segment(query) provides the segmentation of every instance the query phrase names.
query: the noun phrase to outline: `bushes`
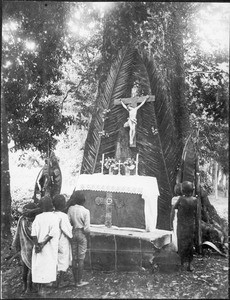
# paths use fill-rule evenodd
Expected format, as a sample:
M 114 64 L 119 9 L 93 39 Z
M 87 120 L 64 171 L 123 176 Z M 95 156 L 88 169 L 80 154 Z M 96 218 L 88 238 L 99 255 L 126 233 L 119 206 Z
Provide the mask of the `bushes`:
M 11 210 L 12 222 L 12 228 L 15 228 L 17 221 L 20 216 L 18 209 L 22 208 L 26 204 L 32 201 L 32 197 L 34 192 L 35 182 L 38 174 L 44 164 L 43 158 L 40 152 L 32 149 L 29 149 L 24 151 L 21 150 L 15 151 L 10 150 L 9 154 L 11 194 L 12 200 Z M 83 155 L 83 149 L 87 131 L 78 129 L 76 126 L 71 126 L 67 134 L 63 134 L 58 137 L 59 141 L 55 150 L 55 153 L 60 160 L 60 166 L 62 173 L 62 186 L 61 193 L 64 193 L 70 196 L 75 186 L 76 178 L 77 173 L 80 171 L 81 163 Z

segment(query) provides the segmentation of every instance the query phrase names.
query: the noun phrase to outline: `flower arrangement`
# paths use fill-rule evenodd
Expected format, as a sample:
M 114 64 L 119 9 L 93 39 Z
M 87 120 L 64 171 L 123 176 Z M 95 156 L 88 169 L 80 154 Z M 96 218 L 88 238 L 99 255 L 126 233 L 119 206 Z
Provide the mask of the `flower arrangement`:
M 108 159 L 107 157 L 104 161 L 104 164 L 105 168 L 109 169 L 112 168 L 117 169 L 118 167 L 118 162 L 113 158 L 108 157 Z
M 128 158 L 128 160 L 127 158 L 125 162 L 124 160 L 124 166 L 131 170 L 133 170 L 135 168 L 136 164 L 135 160 L 132 158 Z

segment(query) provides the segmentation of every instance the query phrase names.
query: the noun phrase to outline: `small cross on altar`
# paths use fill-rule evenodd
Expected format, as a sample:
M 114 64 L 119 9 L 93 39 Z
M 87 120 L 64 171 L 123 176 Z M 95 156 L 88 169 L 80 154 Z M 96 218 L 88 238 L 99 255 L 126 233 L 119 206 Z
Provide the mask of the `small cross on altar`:
M 137 114 L 137 110 L 146 102 L 154 102 L 155 100 L 155 96 L 150 96 L 146 96 L 129 98 L 125 98 L 115 99 L 114 101 L 114 105 L 121 105 L 129 112 L 129 116 L 128 120 L 124 125 L 124 127 L 129 127 L 130 129 L 130 134 L 129 132 L 130 140 L 130 147 L 136 147 L 136 130 L 137 120 L 136 116 Z
M 139 159 L 139 155 L 137 152 L 136 157 L 135 165 L 136 169 L 135 167 L 136 171 L 135 174 L 138 175 L 138 167 Z M 103 169 L 104 171 L 104 163 L 105 159 L 104 156 L 104 152 L 102 155 L 102 160 L 100 161 L 101 165 L 101 174 L 104 174 Z M 125 163 L 123 163 L 119 160 L 117 163 L 118 167 L 118 175 L 122 175 L 121 174 L 120 166 L 123 165 L 125 166 Z
M 120 159 L 117 164 L 118 164 L 118 175 L 122 174 L 120 172 L 120 166 L 124 164 L 120 162 Z

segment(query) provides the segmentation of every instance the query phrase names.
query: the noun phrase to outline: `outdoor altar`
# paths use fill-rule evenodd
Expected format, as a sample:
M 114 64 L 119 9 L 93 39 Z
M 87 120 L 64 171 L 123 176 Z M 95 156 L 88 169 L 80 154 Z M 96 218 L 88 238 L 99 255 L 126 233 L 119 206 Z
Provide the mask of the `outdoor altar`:
M 86 201 L 85 206 L 90 210 L 91 216 L 91 224 L 100 225 L 104 224 L 108 227 L 112 226 L 137 228 L 144 229 L 148 232 L 156 230 L 157 214 L 157 203 L 159 192 L 156 178 L 147 176 L 140 176 L 136 175 L 132 176 L 112 175 L 98 173 L 100 174 L 84 174 L 80 175 L 77 182 L 76 189 L 85 191 Z M 112 211 L 109 213 L 110 206 Z
M 157 180 L 155 177 L 137 175 L 138 155 L 135 162 L 134 175 L 121 175 L 121 166 L 125 163 L 117 162 L 118 166 L 117 175 L 109 174 L 104 174 L 104 167 L 105 161 L 103 157 L 102 164 L 101 173 L 89 174 L 80 174 L 77 180 L 75 189 L 84 191 L 86 200 L 85 205 L 90 211 L 91 232 L 88 245 L 85 266 L 90 269 L 115 270 L 131 270 L 143 267 L 147 268 L 151 266 L 150 262 L 156 250 L 171 242 L 171 232 L 169 231 L 156 229 L 157 219 L 159 190 Z

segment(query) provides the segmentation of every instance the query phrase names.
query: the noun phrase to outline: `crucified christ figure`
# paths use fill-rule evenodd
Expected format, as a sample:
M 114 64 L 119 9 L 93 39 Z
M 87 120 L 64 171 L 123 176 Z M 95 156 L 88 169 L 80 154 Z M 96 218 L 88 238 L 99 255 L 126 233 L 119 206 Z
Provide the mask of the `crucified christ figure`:
M 130 143 L 132 146 L 136 131 L 137 118 L 136 120 L 136 118 L 138 109 L 145 103 L 148 97 L 146 97 L 144 101 L 141 102 L 138 106 L 134 107 L 130 106 L 132 105 L 130 104 L 125 105 L 122 101 L 121 99 L 121 103 L 122 105 L 129 113 L 128 121 L 124 124 L 124 127 L 130 127 L 129 135 L 130 139 Z

